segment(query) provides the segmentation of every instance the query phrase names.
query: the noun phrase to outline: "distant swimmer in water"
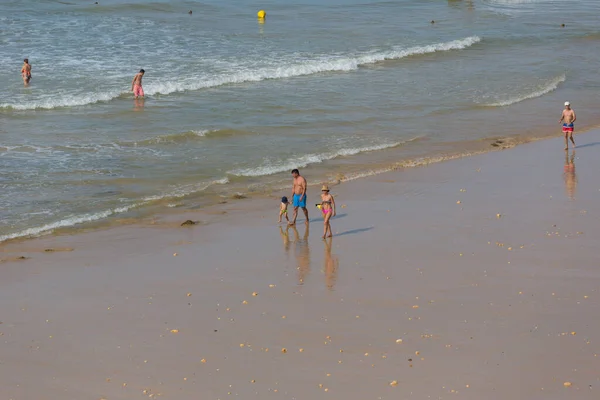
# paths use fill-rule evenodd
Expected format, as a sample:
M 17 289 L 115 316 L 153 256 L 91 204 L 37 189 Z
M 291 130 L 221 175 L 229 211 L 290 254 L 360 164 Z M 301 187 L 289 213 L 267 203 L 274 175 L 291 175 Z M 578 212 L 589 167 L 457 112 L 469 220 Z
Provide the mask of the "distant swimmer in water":
M 145 73 L 145 69 L 141 69 L 134 77 L 132 81 L 132 86 L 131 90 L 133 91 L 134 95 L 135 98 L 144 97 L 144 93 L 142 85 L 142 79 Z
M 29 85 L 29 83 L 31 79 L 31 66 L 29 63 L 28 58 L 24 59 L 24 63 L 21 70 L 21 73 L 23 80 L 25 86 Z
M 568 142 L 570 138 L 574 148 L 576 147 L 573 137 L 574 129 L 574 123 L 576 120 L 576 115 L 574 111 L 571 107 L 570 102 L 564 102 L 565 108 L 562 112 L 561 118 L 558 123 L 562 123 L 562 131 L 565 136 L 565 150 L 568 150 Z

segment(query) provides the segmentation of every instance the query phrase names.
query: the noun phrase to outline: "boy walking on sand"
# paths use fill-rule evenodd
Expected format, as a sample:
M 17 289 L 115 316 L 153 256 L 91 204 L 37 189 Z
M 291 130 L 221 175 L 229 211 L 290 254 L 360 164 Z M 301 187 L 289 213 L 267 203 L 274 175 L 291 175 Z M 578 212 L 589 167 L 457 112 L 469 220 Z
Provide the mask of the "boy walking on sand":
M 287 197 L 283 196 L 281 200 L 279 214 L 279 218 L 278 223 L 282 223 L 282 216 L 285 215 L 285 219 L 289 224 L 289 219 L 287 214 L 289 202 Z
M 562 123 L 562 131 L 565 136 L 565 150 L 568 150 L 568 142 L 570 138 L 574 148 L 576 147 L 573 137 L 574 127 L 574 123 L 576 120 L 576 115 L 574 111 L 571 107 L 570 102 L 566 101 L 564 104 L 565 108 L 562 112 L 561 118 L 558 123 Z

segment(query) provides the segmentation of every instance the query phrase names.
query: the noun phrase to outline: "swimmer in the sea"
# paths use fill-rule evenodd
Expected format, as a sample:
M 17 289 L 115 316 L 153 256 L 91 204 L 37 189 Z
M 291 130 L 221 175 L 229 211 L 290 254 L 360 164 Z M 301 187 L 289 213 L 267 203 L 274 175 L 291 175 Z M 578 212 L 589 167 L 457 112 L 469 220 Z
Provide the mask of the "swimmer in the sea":
M 325 184 L 322 188 L 321 201 L 320 208 L 324 218 L 324 229 L 323 240 L 327 237 L 332 237 L 332 232 L 330 222 L 331 217 L 336 216 L 335 202 L 334 197 L 330 193 L 329 187 Z
M 29 63 L 28 58 L 24 59 L 24 63 L 21 70 L 21 73 L 23 80 L 25 86 L 28 86 L 32 76 L 31 75 L 31 66 Z
M 134 95 L 135 98 L 144 97 L 144 93 L 142 85 L 142 79 L 145 73 L 145 69 L 141 69 L 134 77 L 132 81 L 132 85 L 131 90 L 133 91 Z

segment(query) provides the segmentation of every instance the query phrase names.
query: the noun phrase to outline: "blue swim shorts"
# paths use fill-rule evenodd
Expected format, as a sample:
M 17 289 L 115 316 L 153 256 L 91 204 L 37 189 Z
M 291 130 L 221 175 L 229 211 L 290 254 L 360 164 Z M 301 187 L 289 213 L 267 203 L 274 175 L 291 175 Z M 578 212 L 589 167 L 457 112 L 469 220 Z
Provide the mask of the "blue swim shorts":
M 294 194 L 293 199 L 293 207 L 307 208 L 306 207 L 306 195 L 296 194 Z

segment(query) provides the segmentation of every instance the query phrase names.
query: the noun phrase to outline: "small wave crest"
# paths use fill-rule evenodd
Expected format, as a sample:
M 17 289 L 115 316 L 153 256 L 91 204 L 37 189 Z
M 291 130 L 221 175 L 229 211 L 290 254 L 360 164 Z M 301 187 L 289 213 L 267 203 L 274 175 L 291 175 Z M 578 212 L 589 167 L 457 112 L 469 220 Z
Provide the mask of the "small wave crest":
M 178 186 L 171 189 L 167 192 L 162 194 L 145 197 L 142 201 L 142 205 L 148 204 L 148 203 L 166 199 L 175 199 L 185 197 L 190 195 L 196 193 L 204 191 L 210 187 L 214 185 L 224 185 L 229 183 L 229 179 L 226 177 L 220 179 L 202 183 L 198 184 L 191 184 Z
M 179 143 L 191 141 L 207 136 L 212 130 L 191 130 L 186 132 L 172 134 L 162 135 L 134 142 L 135 146 L 144 145 L 148 145 L 168 143 Z M 119 143 L 122 145 L 128 145 L 132 143 L 130 142 Z
M 100 212 L 77 215 L 73 215 L 63 219 L 40 226 L 26 229 L 16 232 L 4 235 L 0 235 L 0 243 L 10 240 L 22 238 L 33 237 L 50 234 L 57 229 L 71 227 L 86 223 L 102 220 L 115 215 L 124 213 L 130 210 L 141 207 L 160 200 L 180 198 L 202 191 L 213 185 L 221 185 L 229 183 L 229 179 L 226 177 L 205 183 L 185 185 L 177 187 L 166 193 L 154 196 L 148 196 L 133 204 L 106 210 Z
M 90 105 L 101 102 L 107 102 L 126 95 L 128 92 L 114 90 L 104 92 L 88 94 L 79 94 L 81 95 L 72 94 L 65 96 L 51 97 L 43 99 L 39 99 L 31 102 L 14 104 L 10 103 L 0 103 L 0 109 L 20 111 L 33 110 L 39 109 L 42 110 L 46 110 Z
M 311 154 L 281 162 L 276 162 L 266 161 L 262 166 L 251 168 L 240 169 L 229 171 L 228 173 L 236 176 L 255 177 L 272 175 L 278 173 L 288 171 L 294 168 L 302 168 L 311 164 L 315 164 L 334 159 L 343 156 L 350 156 L 365 152 L 377 151 L 392 148 L 398 146 L 406 142 L 396 142 L 396 143 L 368 146 L 359 148 L 343 149 L 328 153 L 315 154 Z
M 102 212 L 71 216 L 67 218 L 41 226 L 30 228 L 17 232 L 0 236 L 0 242 L 2 242 L 13 239 L 28 237 L 32 237 L 50 233 L 55 230 L 60 228 L 73 226 L 87 222 L 91 222 L 103 219 L 116 214 L 123 213 L 137 206 L 135 205 L 129 205 L 131 206 L 126 206 L 103 211 Z
M 246 70 L 232 74 L 228 74 L 209 80 L 190 82 L 176 81 L 150 85 L 146 93 L 151 95 L 158 94 L 168 94 L 190 90 L 197 90 L 229 84 L 234 84 L 250 82 L 257 82 L 272 79 L 280 79 L 317 74 L 327 72 L 345 72 L 355 70 L 364 65 L 372 64 L 388 60 L 396 60 L 411 56 L 465 49 L 482 40 L 478 36 L 471 36 L 463 39 L 423 46 L 417 46 L 404 49 L 367 53 L 355 56 L 325 56 L 320 59 L 281 65 L 278 61 L 277 66 L 260 68 L 256 70 Z
M 150 82 L 144 85 L 146 95 L 166 95 L 179 92 L 198 90 L 232 84 L 263 81 L 273 79 L 282 79 L 328 72 L 345 72 L 355 70 L 362 66 L 390 60 L 396 60 L 412 56 L 465 49 L 481 41 L 479 36 L 470 36 L 462 39 L 428 45 L 394 49 L 385 51 L 376 51 L 353 55 L 324 55 L 318 58 L 299 61 L 290 61 L 272 60 L 272 65 L 256 68 L 250 65 L 238 65 L 232 70 L 237 72 L 226 73 L 209 78 L 205 76 L 193 76 L 188 78 L 162 82 Z M 104 92 L 88 94 L 74 94 L 64 95 L 23 103 L 14 104 L 4 103 L 0 104 L 0 109 L 9 110 L 19 110 L 50 109 L 90 105 L 100 102 L 107 102 L 120 97 L 131 96 L 127 91 L 112 90 Z
M 510 105 L 524 101 L 530 99 L 540 97 L 557 89 L 560 84 L 566 80 L 566 75 L 564 74 L 547 82 L 543 85 L 533 92 L 518 96 L 494 103 L 486 104 L 486 106 L 491 107 L 501 107 Z

